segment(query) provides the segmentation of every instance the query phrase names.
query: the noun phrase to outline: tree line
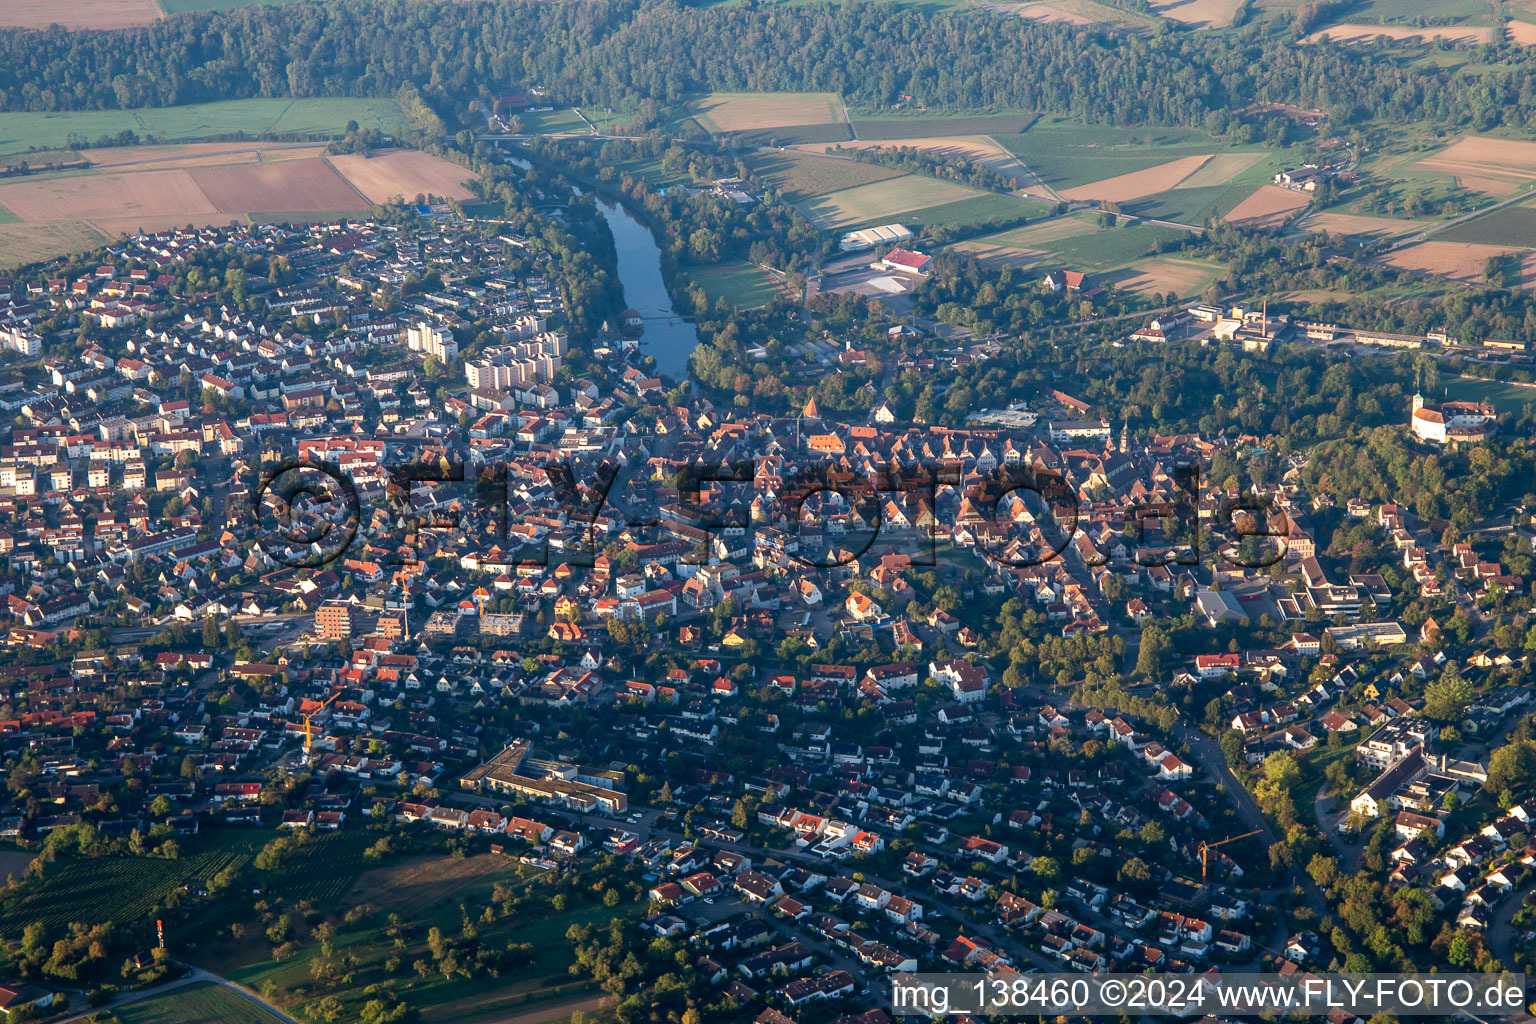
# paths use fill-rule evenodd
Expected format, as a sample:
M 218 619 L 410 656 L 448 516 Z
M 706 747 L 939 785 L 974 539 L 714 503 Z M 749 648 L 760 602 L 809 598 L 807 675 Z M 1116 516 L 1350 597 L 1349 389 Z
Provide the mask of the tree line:
M 12 32 L 0 37 L 0 110 L 124 109 L 251 97 L 392 96 L 408 84 L 466 111 L 470 99 L 486 99 L 539 82 L 554 102 L 602 104 L 660 118 L 666 107 L 704 91 L 823 90 L 872 107 L 888 106 L 906 93 L 933 107 L 1052 111 L 1098 123 L 1190 125 L 1225 132 L 1254 97 L 1326 110 L 1338 126 L 1373 118 L 1475 127 L 1536 127 L 1535 56 L 1515 47 L 1485 46 L 1475 78 L 1451 69 L 1411 67 L 1389 52 L 1333 45 L 1300 45 L 1284 22 L 1253 22 L 1235 36 L 1162 29 L 1151 38 L 967 12 L 939 14 L 861 1 L 844 5 L 684 7 L 673 1 L 599 0 L 584 4 L 342 0 L 185 15 L 133 30 Z

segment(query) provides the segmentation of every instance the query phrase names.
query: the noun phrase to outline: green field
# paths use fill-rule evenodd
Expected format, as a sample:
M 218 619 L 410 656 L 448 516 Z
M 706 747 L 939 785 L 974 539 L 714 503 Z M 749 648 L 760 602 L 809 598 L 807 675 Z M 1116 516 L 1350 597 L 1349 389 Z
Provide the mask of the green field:
M 1503 208 L 1489 215 L 1447 229 L 1433 236 L 1436 241 L 1473 243 L 1529 247 L 1536 248 L 1536 208 L 1525 206 L 1514 206 Z
M 1503 382 L 1471 379 L 1463 377 L 1450 377 L 1442 381 L 1451 400 L 1470 401 L 1487 401 L 1501 413 L 1521 414 L 1526 405 L 1536 405 L 1536 387 L 1525 387 Z
M 855 138 L 863 140 L 895 140 L 934 137 L 1004 134 L 1018 134 L 1026 131 L 1037 115 L 1030 114 L 954 115 L 913 114 L 907 115 L 873 114 L 854 115 L 853 126 Z
M 11 211 L 0 205 L 0 224 L 6 224 L 19 223 L 21 219 L 14 215 Z
M 753 153 L 743 159 L 756 179 L 778 190 L 787 199 L 792 201 L 902 176 L 902 171 L 865 163 L 852 159 L 813 155 L 790 151 L 781 151 Z
M 279 1018 L 242 996 L 222 986 L 209 982 L 198 982 L 181 987 L 159 996 L 144 1000 L 113 1011 L 114 1016 L 124 1024 L 278 1024 Z
M 686 272 L 690 279 L 704 289 L 712 303 L 722 298 L 741 310 L 766 306 L 778 293 L 776 282 L 758 267 L 748 264 L 725 264 L 721 266 L 692 268 Z
M 0 155 L 25 153 L 30 150 L 59 150 L 68 145 L 71 134 L 92 144 L 103 137 L 116 138 L 124 129 L 134 131 L 141 141 L 184 141 L 242 132 L 253 137 L 265 133 L 341 136 L 349 119 L 392 135 L 406 126 L 398 104 L 392 99 L 337 98 L 333 99 L 254 99 L 136 110 L 84 111 L 54 113 L 0 112 Z
M 257 5 L 279 5 L 297 2 L 297 0 L 158 0 L 161 9 L 168 15 L 172 15 L 204 11 L 222 11 Z
M 801 212 L 819 228 L 830 229 L 894 218 L 909 211 L 922 210 L 984 195 L 978 190 L 920 175 L 910 174 L 815 197 L 797 204 Z
M 926 229 L 945 228 L 987 230 L 992 226 L 1021 222 L 1031 216 L 1039 216 L 1043 208 L 1040 204 L 1014 196 L 991 193 L 984 193 L 976 196 L 904 213 L 901 220 L 910 226 L 920 226 Z M 857 226 L 862 228 L 884 222 L 877 219 Z
M 1068 218 L 1056 218 L 971 240 L 965 245 L 966 251 L 1018 250 L 1021 263 L 1051 263 L 1088 272 L 1100 272 L 1123 267 L 1156 252 L 1160 245 L 1191 237 L 1185 231 L 1153 225 L 1130 225 L 1101 230 L 1088 215 L 1075 215 Z
M 1230 146 L 1192 129 L 1166 128 L 1131 129 L 1084 125 L 1057 119 L 1042 119 L 1022 134 L 1004 135 L 993 133 L 993 138 L 1029 166 L 1046 184 L 1054 188 L 1069 188 L 1145 169 L 1185 157 L 1223 151 Z

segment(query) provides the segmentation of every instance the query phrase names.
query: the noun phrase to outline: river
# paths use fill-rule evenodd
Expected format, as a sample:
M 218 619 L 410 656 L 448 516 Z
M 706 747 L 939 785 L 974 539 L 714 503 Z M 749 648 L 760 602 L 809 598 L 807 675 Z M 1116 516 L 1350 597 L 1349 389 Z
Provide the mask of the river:
M 682 320 L 675 311 L 661 275 L 659 247 L 649 229 L 619 205 L 599 199 L 597 205 L 608 224 L 613 236 L 617 255 L 618 273 L 626 305 L 638 311 L 645 319 L 641 343 L 643 352 L 655 358 L 658 372 L 680 380 L 686 376 L 688 358 L 699 343 L 697 332 L 692 323 Z

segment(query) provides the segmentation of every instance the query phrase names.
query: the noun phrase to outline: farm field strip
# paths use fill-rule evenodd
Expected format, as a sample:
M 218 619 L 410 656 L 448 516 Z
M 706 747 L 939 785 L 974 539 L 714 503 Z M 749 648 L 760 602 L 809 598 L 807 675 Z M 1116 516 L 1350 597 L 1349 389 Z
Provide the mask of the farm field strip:
M 335 98 L 309 98 L 301 99 L 247 99 L 157 108 L 49 113 L 20 111 L 0 112 L 0 154 L 23 154 L 30 150 L 56 150 L 68 146 L 71 135 L 92 144 L 104 137 L 115 140 L 123 130 L 169 142 L 203 139 L 222 135 L 303 134 L 341 137 L 348 119 L 393 135 L 406 125 L 397 101 L 385 99 Z M 233 146 L 240 143 L 227 142 L 220 145 Z
M 1297 228 L 1304 231 L 1316 231 L 1353 236 L 1369 236 L 1380 240 L 1406 234 L 1419 230 L 1428 225 L 1428 221 L 1325 212 L 1307 214 L 1297 223 Z
M 1488 26 L 1468 26 L 1464 25 L 1420 27 L 1399 25 L 1346 23 L 1332 26 L 1314 32 L 1305 38 L 1303 42 L 1319 42 L 1325 37 L 1334 42 L 1349 43 L 1362 42 L 1367 44 L 1381 35 L 1396 41 L 1421 40 L 1427 43 L 1438 38 L 1453 42 L 1487 43 L 1492 40 L 1492 28 Z
M 846 150 L 861 149 L 914 149 L 949 160 L 962 160 L 986 166 L 998 173 L 1007 177 L 1020 187 L 1039 185 L 1039 180 L 1029 168 L 1013 154 L 988 135 L 970 136 L 918 137 L 895 140 L 857 140 L 838 144 L 838 148 Z M 816 147 L 798 147 L 809 152 Z
M 1185 157 L 1149 168 L 1124 174 L 1061 191 L 1063 197 L 1074 200 L 1085 199 L 1124 202 L 1167 191 L 1198 171 L 1212 158 L 1210 154 Z
M 804 151 L 762 152 L 748 155 L 744 161 L 757 178 L 770 184 L 791 200 L 802 199 L 901 176 L 903 171 L 860 162 L 853 159 L 818 155 L 824 146 L 805 146 Z

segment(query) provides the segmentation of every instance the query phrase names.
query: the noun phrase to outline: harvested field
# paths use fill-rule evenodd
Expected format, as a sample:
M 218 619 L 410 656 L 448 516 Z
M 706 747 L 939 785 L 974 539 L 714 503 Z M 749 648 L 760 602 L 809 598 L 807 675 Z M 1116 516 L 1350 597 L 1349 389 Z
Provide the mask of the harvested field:
M 475 176 L 467 169 L 420 151 L 404 149 L 371 152 L 367 157 L 349 154 L 329 157 L 329 162 L 351 185 L 373 202 L 385 202 L 395 196 L 411 197 L 423 193 L 461 201 L 475 197 L 463 184 Z
M 1261 152 L 1241 152 L 1239 153 L 1222 153 L 1214 155 L 1194 172 L 1176 184 L 1174 189 L 1183 189 L 1222 186 L 1227 184 L 1240 174 L 1265 158 L 1268 154 Z
M 920 175 L 906 175 L 816 197 L 798 204 L 803 214 L 819 228 L 826 229 L 862 223 L 872 219 L 893 217 L 904 212 L 932 207 L 986 194 L 978 190 Z
M 147 25 L 159 19 L 163 15 L 156 0 L 6 0 L 0 7 L 0 26 L 23 28 L 44 28 L 55 23 L 70 29 L 119 29 Z
M 6 236 L 3 257 L 20 264 L 93 246 L 121 232 L 226 224 L 249 219 L 296 222 L 352 217 L 395 195 L 410 197 L 423 193 L 463 200 L 474 197 L 462 184 L 470 175 L 458 166 L 414 150 L 390 150 L 368 159 L 353 155 L 333 158 L 358 185 L 354 186 L 324 153 L 324 147 L 310 144 L 232 142 L 97 149 L 84 154 L 97 165 L 89 171 L 36 176 L 0 184 L 0 220 L 21 221 Z
M 1382 239 L 1404 234 L 1425 227 L 1426 221 L 1333 213 L 1313 213 L 1299 221 L 1297 227 L 1304 231 L 1367 237 Z
M 1426 241 L 1392 252 L 1381 258 L 1380 262 L 1389 267 L 1437 276 L 1459 283 L 1477 286 L 1483 285 L 1485 266 L 1489 258 L 1519 251 L 1506 246 L 1452 242 Z
M 1454 176 L 1461 187 L 1496 196 L 1512 194 L 1536 181 L 1536 142 L 1469 136 L 1417 162 L 1417 167 Z
M 194 169 L 188 173 L 203 191 L 216 210 L 233 211 L 289 209 L 335 210 L 367 208 L 368 202 L 322 158 L 275 165 L 256 164 Z
M 212 213 L 217 210 L 188 170 L 156 170 L 137 173 L 102 174 L 0 184 L 0 204 L 27 222 L 93 220 L 97 218 Z
M 1536 24 L 1524 21 L 1510 20 L 1505 23 L 1509 41 L 1521 45 L 1536 45 Z
M 1325 36 L 1335 42 L 1360 42 L 1369 43 L 1381 35 L 1396 41 L 1415 40 L 1426 42 L 1436 39 L 1445 39 L 1454 43 L 1486 43 L 1492 41 L 1492 27 L 1459 25 L 1451 26 L 1421 27 L 1394 25 L 1355 24 L 1339 24 L 1313 33 L 1306 38 L 1304 42 L 1317 42 Z
M 739 94 L 713 93 L 689 105 L 694 115 L 707 130 L 729 132 L 837 123 L 844 120 L 844 110 L 840 97 L 830 93 L 773 93 Z
M 1196 296 L 1221 275 L 1221 267 L 1209 262 L 1168 257 L 1159 257 L 1105 274 L 1097 278 L 1100 283 L 1113 284 L 1116 288 L 1141 294 L 1173 292 L 1182 297 Z
M 1070 199 L 1094 199 L 1118 202 L 1129 201 L 1169 190 L 1197 171 L 1211 158 L 1210 154 L 1187 157 L 1149 168 L 1087 184 L 1062 191 L 1061 196 Z
M 92 219 L 88 224 L 109 238 L 137 231 L 156 231 L 183 228 L 189 225 L 196 227 L 214 227 L 246 223 L 247 219 L 242 213 L 216 212 L 207 214 L 162 214 L 132 217 L 108 217 Z
M 826 148 L 819 146 L 806 146 L 807 153 L 793 152 L 759 152 L 746 157 L 745 161 L 756 178 L 774 187 L 792 201 L 903 176 L 903 171 L 862 163 L 848 158 L 808 155 Z
M 486 853 L 464 858 L 430 856 L 367 871 L 358 878 L 344 899 L 346 905 L 368 904 L 407 915 L 418 915 L 443 901 L 463 887 L 500 873 L 515 874 L 517 861 L 504 856 Z
M 1254 228 L 1276 227 L 1286 223 L 1297 210 L 1305 208 L 1311 201 L 1307 194 L 1271 185 L 1264 185 L 1228 213 L 1224 220 L 1239 226 Z
M 1154 10 L 1161 16 L 1180 23 L 1197 27 L 1213 28 L 1230 26 L 1241 0 L 1163 0 L 1152 5 Z
M 1038 184 L 1038 179 L 1018 158 L 994 140 L 986 136 L 952 136 L 890 140 L 860 140 L 839 144 L 842 149 L 889 149 L 912 148 L 949 160 L 963 160 L 984 165 L 999 173 L 1008 177 L 1021 187 Z M 800 147 L 809 151 L 816 147 Z

